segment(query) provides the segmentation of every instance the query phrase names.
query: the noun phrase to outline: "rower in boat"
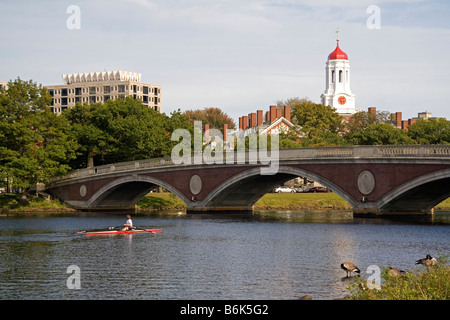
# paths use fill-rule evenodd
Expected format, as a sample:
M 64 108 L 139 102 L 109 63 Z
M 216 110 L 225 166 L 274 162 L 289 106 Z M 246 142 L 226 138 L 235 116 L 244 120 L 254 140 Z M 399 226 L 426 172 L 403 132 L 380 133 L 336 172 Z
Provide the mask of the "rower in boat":
M 128 214 L 127 216 L 127 220 L 125 224 L 124 225 L 124 229 L 123 227 L 122 231 L 129 231 L 133 230 L 133 225 L 131 217 L 132 216 Z

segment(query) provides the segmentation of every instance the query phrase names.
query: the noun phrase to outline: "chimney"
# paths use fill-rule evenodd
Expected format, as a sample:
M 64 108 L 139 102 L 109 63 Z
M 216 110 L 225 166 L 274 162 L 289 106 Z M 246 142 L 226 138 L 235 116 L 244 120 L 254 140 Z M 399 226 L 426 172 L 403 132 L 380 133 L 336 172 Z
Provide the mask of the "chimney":
M 209 124 L 205 124 L 204 129 L 205 140 L 208 141 L 209 141 Z
M 265 121 L 269 121 L 270 119 L 270 112 L 268 111 L 266 111 L 265 116 Z
M 408 131 L 408 120 L 402 120 L 401 123 L 401 129 L 405 131 Z
M 242 126 L 243 124 L 242 130 L 246 130 L 248 127 L 248 116 L 243 116 L 242 119 L 242 123 L 243 121 Z
M 256 127 L 257 123 L 257 113 L 251 113 L 251 118 L 250 122 L 251 122 L 250 124 L 252 128 L 255 127 Z
M 239 117 L 239 130 L 242 130 L 242 117 Z
M 261 110 L 257 110 L 257 126 L 259 126 L 263 124 L 263 111 Z
M 289 121 L 291 121 L 291 110 L 290 106 L 285 106 L 284 109 L 284 118 L 285 118 Z
M 270 107 L 270 123 L 273 123 L 276 119 L 277 115 L 276 106 L 272 105 Z
M 228 139 L 227 138 L 228 124 L 225 123 L 223 127 L 223 141 L 226 142 L 227 142 Z
M 376 107 L 369 107 L 368 109 L 368 113 L 371 114 L 377 115 L 376 114 Z
M 282 117 L 282 113 L 281 109 L 276 109 L 276 117 L 277 119 Z
M 396 112 L 395 115 L 395 121 L 397 128 L 401 128 L 402 126 L 402 112 Z

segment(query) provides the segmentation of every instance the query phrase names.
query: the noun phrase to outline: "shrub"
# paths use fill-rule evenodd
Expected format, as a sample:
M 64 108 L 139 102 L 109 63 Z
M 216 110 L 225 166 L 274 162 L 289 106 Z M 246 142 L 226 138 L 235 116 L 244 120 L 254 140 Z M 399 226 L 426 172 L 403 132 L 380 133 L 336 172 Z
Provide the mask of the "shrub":
M 423 269 L 417 269 L 406 272 L 400 277 L 389 274 L 389 268 L 384 268 L 381 276 L 382 280 L 381 289 L 368 289 L 366 281 L 360 277 L 356 277 L 347 289 L 350 291 L 351 295 L 349 299 L 356 300 L 450 300 L 450 269 L 447 256 L 439 256 L 436 266 L 430 267 L 423 267 Z

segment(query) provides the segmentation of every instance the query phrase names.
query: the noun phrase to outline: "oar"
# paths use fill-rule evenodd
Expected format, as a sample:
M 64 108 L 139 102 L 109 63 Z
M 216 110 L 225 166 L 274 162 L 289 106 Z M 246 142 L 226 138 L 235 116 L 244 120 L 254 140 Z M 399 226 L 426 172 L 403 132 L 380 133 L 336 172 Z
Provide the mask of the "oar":
M 111 230 L 115 230 L 123 228 L 121 227 L 108 227 L 106 228 L 98 229 L 94 229 L 78 231 L 77 233 L 96 232 L 98 231 Z
M 162 229 L 157 229 L 147 228 L 137 227 L 133 227 L 133 229 L 142 230 L 149 232 L 155 233 L 164 230 Z M 153 231 L 148 231 L 151 230 Z

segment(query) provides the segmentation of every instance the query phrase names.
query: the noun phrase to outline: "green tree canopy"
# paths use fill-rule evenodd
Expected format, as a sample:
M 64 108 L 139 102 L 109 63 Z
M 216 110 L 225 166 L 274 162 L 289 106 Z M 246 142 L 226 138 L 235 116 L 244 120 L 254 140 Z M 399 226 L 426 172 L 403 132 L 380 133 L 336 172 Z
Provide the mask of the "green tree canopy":
M 450 121 L 445 119 L 439 118 L 432 118 L 430 119 L 420 119 L 413 124 L 408 127 L 408 136 L 415 140 L 418 144 L 450 144 Z
M 292 98 L 287 100 L 284 104 L 291 106 L 291 118 L 293 123 L 301 126 L 302 130 L 308 138 L 314 139 L 324 132 L 328 132 L 336 134 L 341 132 L 343 124 L 342 123 L 342 117 L 338 114 L 334 108 L 313 102 L 307 99 Z
M 390 114 L 389 112 L 385 111 L 370 112 L 366 111 L 359 111 L 351 116 L 348 122 L 345 123 L 345 129 L 344 135 L 346 139 L 351 140 L 352 136 L 362 130 L 365 130 L 369 125 L 373 125 L 379 123 L 391 123 Z
M 281 108 L 287 105 L 291 107 L 291 119 L 294 124 L 299 126 L 303 132 L 301 146 L 315 146 L 338 145 L 345 144 L 345 140 L 340 135 L 343 128 L 343 118 L 338 114 L 334 108 L 313 102 L 305 98 L 301 99 L 297 98 L 292 98 L 285 101 L 278 101 L 277 107 Z
M 190 124 L 184 116 L 178 111 L 173 113 L 169 117 L 143 105 L 140 101 L 128 97 L 124 99 L 109 100 L 105 103 L 83 104 L 77 104 L 74 108 L 66 110 L 63 115 L 71 124 L 73 134 L 80 146 L 78 153 L 79 157 L 72 162 L 73 168 L 82 168 L 88 166 L 88 159 L 93 158 L 95 165 L 150 158 L 170 156 L 171 150 L 175 143 L 171 141 L 171 133 L 179 127 L 190 129 Z
M 219 108 L 209 107 L 211 108 L 205 108 L 202 110 L 199 109 L 195 110 L 188 110 L 183 113 L 192 124 L 197 120 L 202 121 L 202 124 L 209 124 L 210 128 L 214 128 L 219 130 L 223 132 L 223 128 L 224 124 L 228 124 L 229 129 L 235 129 L 235 124 L 232 118 L 231 118 Z
M 379 123 L 375 124 L 369 125 L 366 128 L 358 132 L 354 133 L 351 139 L 351 143 L 355 145 L 392 145 L 411 144 L 415 144 L 416 142 L 408 136 L 407 132 L 401 129 L 399 129 L 390 124 L 386 123 Z
M 68 162 L 75 157 L 76 141 L 65 133 L 69 125 L 66 119 L 58 117 L 50 111 L 48 107 L 51 102 L 51 97 L 46 89 L 31 81 L 24 81 L 19 78 L 8 83 L 8 90 L 3 89 L 0 94 L 0 181 L 8 180 L 15 187 L 19 187 L 25 190 L 38 182 L 47 183 L 50 176 L 66 173 L 70 168 Z

